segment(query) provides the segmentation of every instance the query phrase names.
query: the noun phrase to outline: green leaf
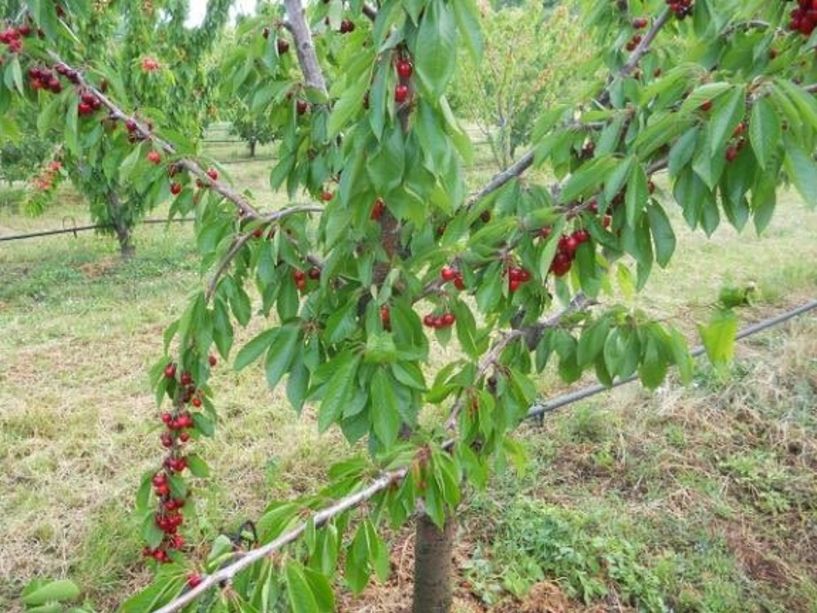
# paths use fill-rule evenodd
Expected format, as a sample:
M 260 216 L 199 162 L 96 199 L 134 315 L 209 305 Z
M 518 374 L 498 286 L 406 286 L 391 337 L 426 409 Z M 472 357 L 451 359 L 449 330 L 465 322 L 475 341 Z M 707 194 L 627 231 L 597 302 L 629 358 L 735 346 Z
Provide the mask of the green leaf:
M 727 139 L 731 137 L 735 129 L 745 115 L 746 99 L 743 87 L 735 87 L 733 91 L 726 96 L 721 103 L 716 106 L 709 128 L 710 151 L 714 155 L 720 152 L 723 148 Z
M 636 156 L 630 156 L 619 162 L 615 169 L 609 175 L 604 187 L 604 197 L 607 202 L 613 201 L 613 199 L 625 185 L 633 170 L 632 170 L 637 161 Z
M 201 457 L 196 454 L 188 454 L 186 457 L 188 467 L 190 471 L 195 477 L 202 478 L 206 478 L 210 476 L 210 472 L 209 467 L 205 461 Z
M 311 588 L 304 575 L 303 568 L 298 562 L 289 562 L 286 567 L 285 572 L 285 581 L 290 605 L 293 613 L 321 613 L 314 595 Z
M 589 196 L 599 188 L 605 181 L 613 169 L 617 166 L 618 162 L 610 156 L 605 156 L 593 160 L 582 165 L 567 181 L 559 196 L 559 203 L 567 203 L 572 201 L 581 196 Z
M 645 170 L 640 164 L 636 164 L 632 168 L 627 185 L 625 201 L 627 225 L 633 225 L 642 212 L 649 198 L 648 181 Z
M 656 260 L 661 267 L 665 267 L 669 263 L 676 246 L 676 238 L 670 222 L 663 208 L 660 205 L 654 204 L 647 208 L 648 217 L 655 247 L 655 254 Z
M 51 602 L 60 602 L 74 600 L 80 595 L 80 591 L 74 582 L 65 579 L 50 582 L 23 596 L 22 599 L 27 606 L 36 606 L 45 604 Z
M 260 357 L 270 346 L 274 341 L 279 332 L 279 328 L 274 328 L 262 332 L 246 344 L 238 353 L 234 363 L 234 367 L 236 371 L 240 371 Z
M 200 412 L 193 413 L 194 426 L 207 437 L 212 437 L 214 433 L 214 426 L 210 418 L 206 415 Z
M 690 354 L 687 342 L 681 332 L 673 328 L 670 333 L 671 337 L 670 342 L 670 346 L 673 357 L 673 361 L 678 368 L 680 378 L 683 384 L 688 385 L 692 380 L 694 363 Z
M 786 138 L 786 154 L 784 165 L 787 173 L 808 206 L 817 207 L 817 166 L 810 154 L 803 150 L 800 145 L 791 138 Z
M 368 74 L 363 75 L 363 77 L 352 83 L 347 85 L 340 97 L 333 107 L 327 123 L 327 138 L 333 138 L 341 132 L 352 117 L 363 109 L 363 101 L 366 89 L 368 85 Z
M 762 169 L 766 170 L 770 160 L 775 154 L 781 140 L 781 126 L 777 115 L 767 97 L 760 97 L 754 103 L 752 111 L 749 129 L 749 138 L 758 163 Z
M 320 612 L 328 612 L 335 611 L 336 607 L 334 595 L 332 588 L 326 576 L 322 573 L 310 568 L 303 568 L 303 572 L 318 606 Z M 331 543 L 329 539 L 325 539 L 325 543 Z
M 714 314 L 708 325 L 698 327 L 708 356 L 713 364 L 721 373 L 732 359 L 734 354 L 734 345 L 738 324 L 737 318 L 732 310 L 722 310 L 718 309 Z
M 593 362 L 602 351 L 608 334 L 610 330 L 610 321 L 606 318 L 601 318 L 594 322 L 584 330 L 578 344 L 577 351 L 577 362 L 579 367 L 583 367 Z
M 374 431 L 378 438 L 386 448 L 391 447 L 396 441 L 399 433 L 402 420 L 398 407 L 398 403 L 394 388 L 394 383 L 388 375 L 386 371 L 380 368 L 375 373 L 371 383 L 371 401 L 372 405 L 370 413 Z
M 319 411 L 318 421 L 319 431 L 323 432 L 333 423 L 339 419 L 351 395 L 355 382 L 355 376 L 361 359 L 360 355 L 354 355 L 347 351 L 335 357 L 332 361 L 334 372 L 323 391 L 323 399 Z
M 300 326 L 294 323 L 282 326 L 270 346 L 266 357 L 265 366 L 265 371 L 268 384 L 270 388 L 274 388 L 288 369 L 294 358 L 300 335 Z
M 436 100 L 443 94 L 456 69 L 457 47 L 457 28 L 450 4 L 440 0 L 432 0 L 424 12 L 417 36 L 414 56 L 417 74 L 419 81 L 432 99 Z
M 479 63 L 482 57 L 484 44 L 479 19 L 479 14 L 474 0 L 458 0 L 452 3 L 456 19 L 460 34 L 464 39 L 468 50 L 474 62 Z

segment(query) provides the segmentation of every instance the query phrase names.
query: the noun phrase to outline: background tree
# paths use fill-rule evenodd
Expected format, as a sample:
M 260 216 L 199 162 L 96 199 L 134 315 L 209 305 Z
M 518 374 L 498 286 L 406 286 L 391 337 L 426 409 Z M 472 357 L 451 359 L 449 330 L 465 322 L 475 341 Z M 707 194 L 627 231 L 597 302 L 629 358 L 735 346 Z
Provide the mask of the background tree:
M 231 133 L 236 135 L 247 144 L 250 157 L 255 157 L 257 146 L 267 144 L 273 141 L 275 135 L 266 118 L 255 115 L 252 112 L 246 105 L 240 103 L 232 105 L 225 118 L 231 123 Z
M 495 9 L 483 8 L 480 15 L 480 24 L 485 34 L 485 51 L 479 63 L 463 50 L 452 93 L 452 105 L 466 118 L 476 123 L 489 144 L 495 164 L 502 171 L 511 165 L 519 148 L 529 143 L 533 126 L 541 111 L 560 100 L 573 99 L 581 91 L 586 90 L 599 66 L 595 44 L 581 29 L 571 26 L 577 18 L 577 2 L 564 2 L 554 8 L 545 6 L 540 0 L 528 0 L 518 5 L 504 5 Z
M 382 530 L 417 517 L 415 611 L 446 611 L 452 603 L 448 578 L 451 532 L 465 483 L 484 488 L 492 468 L 525 460 L 511 435 L 535 399 L 537 373 L 552 363 L 566 383 L 592 372 L 606 386 L 636 373 L 648 389 L 660 385 L 672 365 L 686 381 L 692 372 L 686 338 L 641 309 L 615 303 L 619 295 L 641 291 L 655 264 L 666 267 L 676 248 L 675 234 L 653 175 L 666 170 L 671 193 L 689 226 L 711 233 L 723 219 L 740 229 L 751 219 L 762 230 L 774 209 L 777 186 L 790 181 L 813 206 L 817 201 L 815 69 L 808 39 L 815 27 L 805 4 L 787 16 L 785 3 L 695 0 L 583 4 L 584 13 L 598 34 L 608 70 L 590 99 L 564 100 L 542 112 L 532 133 L 532 148 L 470 197 L 462 183 L 461 160 L 470 157 L 469 143 L 446 98 L 461 44 L 478 58 L 483 46 L 475 4 L 460 0 L 396 1 L 380 8 L 336 2 L 310 4 L 309 21 L 299 0 L 286 0 L 286 18 L 247 20 L 222 70 L 237 98 L 260 101 L 280 137 L 279 156 L 269 178 L 295 201 L 279 211 L 259 210 L 247 198 L 205 172 L 182 140 L 137 118 L 68 67 L 68 78 L 97 97 L 116 123 L 130 122 L 134 142 L 110 140 L 134 162 L 129 178 L 162 190 L 168 182 L 162 163 L 196 178 L 197 245 L 207 279 L 165 334 L 163 354 L 150 371 L 158 399 L 169 404 L 159 416 L 162 463 L 145 474 L 136 505 L 147 544 L 144 555 L 159 567 L 153 584 L 124 604 L 125 611 L 178 611 L 195 600 L 201 610 L 333 610 L 333 582 L 361 591 L 373 573 L 382 579 L 390 571 Z M 212 435 L 218 418 L 209 381 L 212 368 L 232 354 L 236 326 L 246 326 L 259 313 L 265 328 L 237 351 L 232 362 L 240 370 L 263 358 L 264 376 L 273 388 L 286 376 L 286 394 L 296 411 L 314 404 L 319 430 L 338 427 L 352 444 L 365 438 L 369 455 L 341 461 L 331 470 L 326 488 L 296 501 L 272 502 L 252 530 L 217 539 L 201 570 L 186 560 L 183 531 L 193 522 L 191 478 L 208 476 L 208 465 L 193 449 L 198 438 Z M 8 42 L 10 57 L 0 99 L 16 102 L 33 93 L 14 80 L 15 66 L 48 57 L 45 41 Z M 735 324 L 726 303 L 701 332 L 709 357 L 720 366 L 729 359 Z M 431 343 L 454 345 L 438 368 L 429 361 Z M 66 97 L 50 111 L 61 117 L 73 113 L 75 99 Z M 523 174 L 532 166 L 547 170 L 553 185 Z M 46 2 L 40 19 L 55 18 Z M 69 126 L 68 141 L 85 132 Z

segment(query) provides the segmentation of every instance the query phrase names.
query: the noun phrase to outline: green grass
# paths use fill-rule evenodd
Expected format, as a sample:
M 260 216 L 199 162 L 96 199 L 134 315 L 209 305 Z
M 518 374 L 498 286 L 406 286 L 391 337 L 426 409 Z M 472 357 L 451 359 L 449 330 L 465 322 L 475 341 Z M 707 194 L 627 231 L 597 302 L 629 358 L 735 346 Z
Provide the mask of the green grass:
M 559 602 L 575 610 L 593 606 L 685 611 L 817 611 L 817 463 L 815 402 L 817 398 L 817 322 L 813 315 L 742 344 L 731 377 L 724 382 L 703 366 L 688 390 L 670 382 L 653 395 L 631 386 L 569 408 L 520 433 L 533 463 L 523 478 L 500 472 L 485 493 L 475 492 L 464 506 L 458 552 L 461 579 L 456 601 L 463 611 L 489 604 L 496 610 L 535 611 Z M 15 610 L 19 589 L 33 577 L 71 576 L 98 610 L 108 610 L 149 579 L 139 560 L 140 541 L 130 516 L 138 477 L 158 458 L 156 410 L 145 372 L 161 350 L 162 328 L 180 313 L 190 292 L 202 286 L 189 225 L 139 227 L 136 233 L 137 258 L 120 262 L 114 240 L 88 233 L 0 244 L 0 544 L 0 610 Z M 202 549 L 211 536 L 256 516 L 268 500 L 314 489 L 324 481 L 326 467 L 347 451 L 337 433 L 318 437 L 314 411 L 308 408 L 300 418 L 289 408 L 282 390 L 268 390 L 258 370 L 237 373 L 218 367 L 213 384 L 222 421 L 215 439 L 201 445 L 215 476 L 195 494 L 201 529 L 189 536 Z M 678 254 L 668 271 L 656 270 L 637 306 L 692 329 L 705 318 L 721 284 L 758 284 L 760 302 L 743 313 L 750 320 L 814 295 L 817 284 L 817 214 L 807 211 L 795 196 L 783 194 L 776 219 L 763 237 L 722 227 L 712 238 L 680 229 Z M 24 218 L 9 207 L 0 207 L 0 234 L 58 227 L 67 215 L 84 224 L 88 216 L 78 197 L 66 192 L 62 203 L 38 218 Z M 268 208 L 284 202 L 266 186 L 269 161 L 226 165 L 228 173 Z M 398 610 L 409 592 L 405 580 L 368 590 L 363 599 L 376 610 Z M 468 181 L 475 187 L 491 174 L 484 146 Z M 561 387 L 550 373 L 541 379 L 542 393 L 552 393 Z M 348 611 L 363 607 L 362 601 L 346 598 Z M 221 159 L 241 152 L 213 150 Z M 245 342 L 254 331 L 246 330 L 236 342 Z M 395 547 L 396 565 L 405 548 Z

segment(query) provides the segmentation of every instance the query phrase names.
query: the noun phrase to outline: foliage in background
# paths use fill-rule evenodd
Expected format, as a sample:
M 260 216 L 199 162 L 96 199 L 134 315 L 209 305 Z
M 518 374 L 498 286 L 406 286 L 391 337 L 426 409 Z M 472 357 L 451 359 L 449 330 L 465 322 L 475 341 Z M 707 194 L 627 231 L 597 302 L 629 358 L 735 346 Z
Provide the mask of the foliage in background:
M 480 24 L 485 34 L 485 51 L 479 64 L 468 53 L 462 52 L 452 92 L 452 105 L 468 120 L 475 122 L 490 145 L 494 162 L 500 170 L 508 167 L 515 159 L 520 147 L 530 142 L 533 125 L 540 114 L 558 101 L 573 99 L 589 85 L 598 67 L 596 43 L 583 27 L 576 2 L 569 0 L 551 8 L 546 6 L 539 0 L 524 0 L 518 4 L 505 5 L 495 10 L 485 6 L 480 13 Z

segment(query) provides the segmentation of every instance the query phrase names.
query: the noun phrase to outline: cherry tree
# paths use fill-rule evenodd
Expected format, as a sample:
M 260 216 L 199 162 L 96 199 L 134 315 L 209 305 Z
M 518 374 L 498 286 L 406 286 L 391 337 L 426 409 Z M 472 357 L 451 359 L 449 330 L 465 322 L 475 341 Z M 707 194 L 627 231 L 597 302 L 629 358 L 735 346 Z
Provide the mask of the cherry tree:
M 125 611 L 232 610 L 332 611 L 335 586 L 360 592 L 373 575 L 384 580 L 390 567 L 383 531 L 416 521 L 415 612 L 446 611 L 451 607 L 451 548 L 458 504 L 469 486 L 487 487 L 492 469 L 525 460 L 521 446 L 511 437 L 537 395 L 536 375 L 551 364 L 568 384 L 589 371 L 605 385 L 636 373 L 648 389 L 662 384 L 671 366 L 685 382 L 692 368 L 686 339 L 677 329 L 617 300 L 643 289 L 654 266 L 668 266 L 677 245 L 669 207 L 678 207 L 685 223 L 711 234 L 723 220 L 742 230 L 750 220 L 761 232 L 774 212 L 778 187 L 790 182 L 811 205 L 817 202 L 817 174 L 813 157 L 817 119 L 813 32 L 817 15 L 810 2 L 711 0 L 583 1 L 585 24 L 604 50 L 608 74 L 587 100 L 564 100 L 540 112 L 529 151 L 477 191 L 469 192 L 462 175 L 473 151 L 446 98 L 461 47 L 478 59 L 484 45 L 472 0 L 386 0 L 375 7 L 358 0 L 313 3 L 286 0 L 279 15 L 245 19 L 220 72 L 236 98 L 265 113 L 279 140 L 279 160 L 270 170 L 270 180 L 292 203 L 273 211 L 207 172 L 182 134 L 126 108 L 126 92 L 103 92 L 79 45 L 45 29 L 43 39 L 10 25 L 0 40 L 6 47 L 0 109 L 27 100 L 69 119 L 84 94 L 95 97 L 109 122 L 132 136 L 105 141 L 136 161 L 129 177 L 159 191 L 184 180 L 196 218 L 196 242 L 206 276 L 181 315 L 164 333 L 164 352 L 151 371 L 162 422 L 160 463 L 144 476 L 136 504 L 146 540 L 145 557 L 157 569 L 153 583 L 124 604 Z M 217 391 L 208 382 L 220 360 L 240 370 L 260 360 L 271 388 L 283 381 L 293 409 L 314 411 L 320 431 L 338 427 L 350 443 L 366 441 L 369 457 L 354 456 L 333 466 L 325 489 L 296 500 L 272 502 L 238 540 L 219 536 L 206 559 L 191 559 L 183 536 L 194 522 L 195 489 L 210 471 L 195 442 L 218 433 Z M 735 318 L 724 308 L 701 333 L 710 358 L 718 365 L 729 359 Z M 23 79 L 26 70 L 46 63 L 65 87 L 52 106 Z M 36 23 L 63 23 L 76 5 L 33 0 L 27 18 Z M 264 329 L 242 347 L 233 348 L 235 329 L 261 317 Z M 66 131 L 80 151 L 99 119 Z M 455 345 L 444 366 L 432 368 L 431 351 L 445 344 Z

